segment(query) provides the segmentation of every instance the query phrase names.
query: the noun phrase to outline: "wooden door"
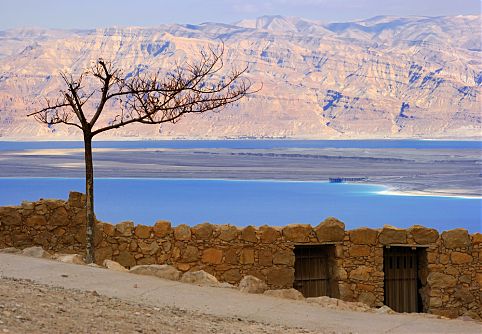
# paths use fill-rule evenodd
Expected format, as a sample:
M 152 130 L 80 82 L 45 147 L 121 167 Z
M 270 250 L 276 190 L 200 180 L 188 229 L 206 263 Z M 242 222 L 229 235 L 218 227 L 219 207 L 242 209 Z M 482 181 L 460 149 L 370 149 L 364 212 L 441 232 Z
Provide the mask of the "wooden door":
M 331 296 L 331 285 L 330 264 L 331 249 L 334 246 L 295 246 L 295 275 L 294 288 L 301 292 L 306 297 Z
M 419 312 L 419 295 L 418 290 L 419 286 L 417 252 L 408 247 L 392 247 L 384 249 L 385 299 L 385 304 L 397 312 Z

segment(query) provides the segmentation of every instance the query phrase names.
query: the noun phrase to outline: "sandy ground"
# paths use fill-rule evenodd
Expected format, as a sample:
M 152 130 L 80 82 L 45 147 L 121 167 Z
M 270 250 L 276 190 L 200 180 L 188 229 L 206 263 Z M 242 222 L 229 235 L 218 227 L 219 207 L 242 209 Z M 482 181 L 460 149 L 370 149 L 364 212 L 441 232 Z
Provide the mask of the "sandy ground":
M 7 333 L 315 333 L 310 331 L 260 323 L 236 318 L 219 317 L 203 314 L 174 307 L 154 307 L 103 296 L 94 291 L 84 291 L 50 286 L 36 283 L 30 280 L 21 280 L 0 278 L 0 332 Z
M 95 176 L 100 177 L 186 178 L 257 179 L 326 181 L 331 177 L 367 177 L 366 183 L 388 185 L 392 194 L 478 197 L 482 197 L 482 178 L 481 167 L 482 159 L 480 150 L 416 149 L 307 149 L 289 148 L 289 149 L 100 149 L 94 151 Z M 83 177 L 83 149 L 0 151 L 0 177 Z
M 150 277 L 112 271 L 104 269 L 8 254 L 0 254 L 0 331 L 7 329 L 10 333 L 116 333 L 207 333 L 342 333 L 375 334 L 379 333 L 396 334 L 430 333 L 481 334 L 482 325 L 474 321 L 439 319 L 416 314 L 379 314 L 328 309 L 315 304 L 266 296 L 241 293 L 235 289 L 204 287 Z

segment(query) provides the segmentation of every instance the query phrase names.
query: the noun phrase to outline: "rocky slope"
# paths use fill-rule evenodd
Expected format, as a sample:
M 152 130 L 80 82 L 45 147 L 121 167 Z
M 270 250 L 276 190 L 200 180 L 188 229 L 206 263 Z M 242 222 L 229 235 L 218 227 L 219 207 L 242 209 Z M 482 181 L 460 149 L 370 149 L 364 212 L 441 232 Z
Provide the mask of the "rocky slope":
M 377 17 L 362 21 L 326 24 L 302 19 L 275 16 L 241 21 L 232 25 L 209 23 L 197 25 L 163 25 L 151 28 L 136 27 L 70 31 L 32 29 L 0 31 L 0 138 L 72 138 L 76 129 L 62 126 L 45 127 L 25 117 L 26 113 L 37 108 L 44 97 L 54 97 L 62 86 L 58 71 L 80 73 L 99 57 L 112 60 L 128 75 L 159 68 L 168 69 L 177 61 L 194 57 L 201 48 L 224 41 L 227 66 L 249 66 L 248 77 L 256 83 L 263 83 L 263 89 L 253 97 L 220 112 L 187 117 L 175 125 L 149 126 L 133 125 L 108 134 L 114 137 L 163 138 L 291 137 L 296 138 L 380 138 L 391 137 L 458 138 L 480 137 L 482 128 L 481 104 L 482 74 L 480 16 L 437 17 Z M 108 122 L 113 115 L 108 115 L 101 121 Z

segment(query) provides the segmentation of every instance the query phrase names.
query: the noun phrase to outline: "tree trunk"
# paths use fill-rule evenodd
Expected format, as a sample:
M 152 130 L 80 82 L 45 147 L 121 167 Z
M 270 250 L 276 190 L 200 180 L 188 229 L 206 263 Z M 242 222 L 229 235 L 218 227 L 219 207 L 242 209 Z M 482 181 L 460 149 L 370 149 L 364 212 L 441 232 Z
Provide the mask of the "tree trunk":
M 86 185 L 86 216 L 87 220 L 86 231 L 86 263 L 92 263 L 95 261 L 94 248 L 95 218 L 94 209 L 94 175 L 93 170 L 92 147 L 92 138 L 90 134 L 84 134 L 85 159 Z

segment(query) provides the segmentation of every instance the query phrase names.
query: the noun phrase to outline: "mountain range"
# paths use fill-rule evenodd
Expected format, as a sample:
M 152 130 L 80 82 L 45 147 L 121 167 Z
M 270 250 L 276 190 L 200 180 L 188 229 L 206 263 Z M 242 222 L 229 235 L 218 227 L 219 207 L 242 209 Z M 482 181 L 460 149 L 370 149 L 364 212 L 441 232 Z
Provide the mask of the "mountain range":
M 244 20 L 231 24 L 214 23 L 161 25 L 154 27 L 116 27 L 86 30 L 20 29 L 0 31 L 0 139 L 70 139 L 81 138 L 75 128 L 60 125 L 44 126 L 25 116 L 40 107 L 43 99 L 56 97 L 62 86 L 59 71 L 80 74 L 99 58 L 111 60 L 126 76 L 161 68 L 167 71 L 177 62 L 195 58 L 203 48 L 224 42 L 226 68 L 248 66 L 247 77 L 262 89 L 248 99 L 235 104 L 218 113 L 187 116 L 178 123 L 158 126 L 132 125 L 108 133 L 108 137 L 161 139 L 172 138 L 335 138 L 346 139 L 369 138 L 482 138 L 481 94 L 482 90 L 482 61 L 481 16 L 423 17 L 398 17 L 380 16 L 358 21 L 341 23 L 327 23 L 292 17 L 266 16 L 251 20 Z M 115 106 L 110 106 L 101 122 L 110 122 L 115 114 Z

